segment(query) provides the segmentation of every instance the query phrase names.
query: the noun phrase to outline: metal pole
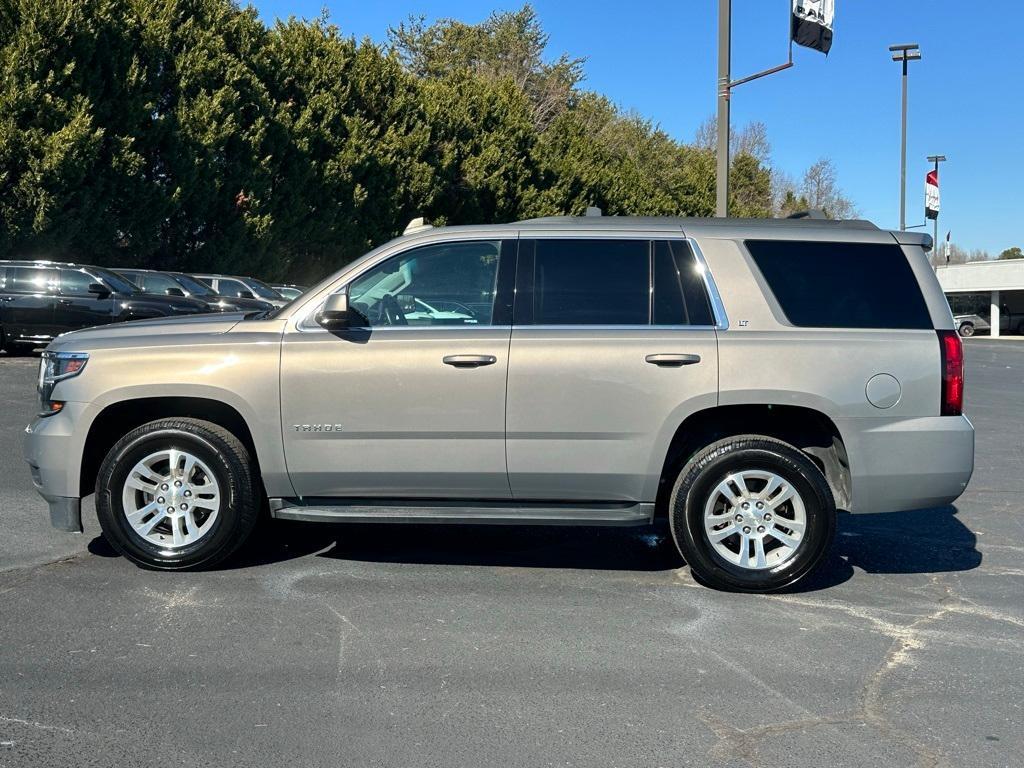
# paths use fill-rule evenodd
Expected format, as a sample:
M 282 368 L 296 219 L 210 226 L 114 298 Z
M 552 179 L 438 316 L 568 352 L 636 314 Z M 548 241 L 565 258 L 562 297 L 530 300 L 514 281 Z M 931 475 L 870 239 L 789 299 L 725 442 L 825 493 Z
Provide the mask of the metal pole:
M 907 139 L 907 107 L 908 61 L 905 55 L 902 61 L 902 94 L 901 149 L 901 187 L 900 210 L 900 230 L 906 230 L 906 161 Z
M 933 252 L 935 260 L 936 268 L 939 263 L 941 253 L 938 238 L 938 220 L 939 214 L 937 210 L 933 225 Z M 939 163 L 946 160 L 945 155 L 933 155 L 926 158 L 929 162 L 934 162 L 934 169 L 936 176 L 938 182 Z
M 729 176 L 730 160 L 729 153 L 730 131 L 730 107 L 731 31 L 731 0 L 719 0 L 718 35 L 718 91 L 717 136 L 716 205 L 716 217 L 727 217 L 729 208 Z

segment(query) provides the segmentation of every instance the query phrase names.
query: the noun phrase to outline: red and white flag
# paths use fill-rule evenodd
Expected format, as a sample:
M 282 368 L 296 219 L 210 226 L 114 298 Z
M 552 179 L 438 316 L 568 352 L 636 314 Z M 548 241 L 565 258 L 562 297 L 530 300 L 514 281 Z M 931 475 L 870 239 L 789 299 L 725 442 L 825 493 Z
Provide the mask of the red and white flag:
M 925 214 L 927 219 L 934 219 L 938 218 L 940 206 L 940 200 L 938 171 L 934 169 L 927 172 L 926 179 L 926 195 Z

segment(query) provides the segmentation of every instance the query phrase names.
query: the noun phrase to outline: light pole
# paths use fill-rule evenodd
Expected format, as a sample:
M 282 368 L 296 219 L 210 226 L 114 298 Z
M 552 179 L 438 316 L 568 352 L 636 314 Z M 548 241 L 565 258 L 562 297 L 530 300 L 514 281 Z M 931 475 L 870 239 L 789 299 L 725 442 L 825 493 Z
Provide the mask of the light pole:
M 939 210 L 936 208 L 933 224 L 933 246 L 936 256 L 936 265 L 938 262 L 938 251 L 939 247 L 938 234 L 938 224 Z M 934 163 L 934 168 L 936 175 L 936 182 L 938 182 L 939 163 L 948 160 L 944 155 L 933 155 L 927 157 L 927 161 Z
M 731 90 L 737 86 L 793 67 L 792 37 L 788 36 L 789 55 L 785 63 L 736 80 L 731 80 L 731 0 L 718 0 L 718 81 L 716 199 L 716 217 L 728 217 L 729 197 L 730 139 L 730 104 Z
M 907 136 L 907 100 L 908 66 L 909 61 L 921 59 L 918 43 L 893 45 L 889 47 L 894 61 L 902 62 L 902 89 L 901 156 L 900 207 L 900 230 L 906 229 L 906 158 Z
M 718 90 L 717 135 L 716 204 L 716 217 L 724 217 L 728 216 L 730 151 L 730 91 L 731 69 L 731 0 L 719 0 L 718 29 Z

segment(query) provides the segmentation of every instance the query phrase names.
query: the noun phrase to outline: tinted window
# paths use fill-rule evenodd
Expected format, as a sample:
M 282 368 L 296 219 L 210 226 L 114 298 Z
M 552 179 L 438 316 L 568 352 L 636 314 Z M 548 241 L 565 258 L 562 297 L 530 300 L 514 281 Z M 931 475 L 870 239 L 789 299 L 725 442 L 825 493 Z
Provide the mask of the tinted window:
M 5 271 L 4 289 L 9 291 L 31 293 L 42 293 L 51 292 L 56 289 L 57 270 L 32 267 L 8 267 Z
M 93 267 L 90 268 L 98 278 L 114 291 L 126 294 L 140 293 L 138 286 L 120 275 L 110 270 Z
M 650 242 L 646 240 L 552 239 L 533 241 L 533 286 L 532 323 L 536 325 L 648 325 L 650 320 Z
M 221 278 L 217 280 L 217 292 L 224 296 L 250 298 L 254 297 L 251 291 L 247 286 L 236 280 Z
M 191 294 L 199 296 L 214 296 L 218 295 L 208 285 L 185 274 L 175 273 L 174 277 L 182 287 Z
M 136 278 L 135 282 L 141 286 L 145 292 L 166 295 L 168 290 L 175 290 L 183 292 L 180 286 L 172 279 L 164 275 L 149 273 L 144 273 Z M 141 277 L 141 283 L 139 282 Z
M 397 325 L 495 325 L 495 301 L 498 291 L 498 278 L 502 247 L 501 241 L 474 241 L 436 244 L 411 250 L 388 260 L 360 276 L 349 287 L 351 305 L 366 317 L 370 326 Z
M 686 243 L 675 241 L 659 241 L 654 244 L 654 288 L 653 319 L 654 325 L 715 325 L 702 273 L 692 251 Z
M 269 286 L 254 278 L 246 278 L 246 284 L 255 295 L 261 298 L 275 300 L 280 300 L 284 297 Z
M 746 241 L 747 248 L 787 318 L 793 325 L 807 327 L 917 329 L 930 329 L 932 325 L 929 313 L 909 263 L 899 245 L 795 241 Z
M 60 269 L 60 290 L 62 294 L 83 296 L 88 295 L 89 285 L 98 281 L 90 275 L 81 271 L 69 269 Z

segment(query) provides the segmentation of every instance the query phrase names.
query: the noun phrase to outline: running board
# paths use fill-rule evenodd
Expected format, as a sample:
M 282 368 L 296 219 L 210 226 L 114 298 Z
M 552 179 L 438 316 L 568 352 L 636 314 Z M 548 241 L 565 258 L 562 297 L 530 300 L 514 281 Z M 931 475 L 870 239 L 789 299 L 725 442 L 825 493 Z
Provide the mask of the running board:
M 274 498 L 269 500 L 271 517 L 278 519 L 313 522 L 432 523 L 454 523 L 510 525 L 644 525 L 653 522 L 654 503 L 582 502 L 578 504 L 555 504 L 551 502 L 505 502 L 368 499 L 334 499 L 322 498 L 290 499 Z

